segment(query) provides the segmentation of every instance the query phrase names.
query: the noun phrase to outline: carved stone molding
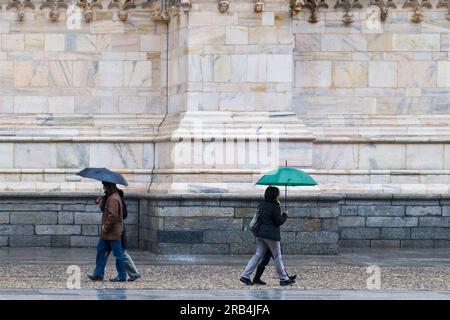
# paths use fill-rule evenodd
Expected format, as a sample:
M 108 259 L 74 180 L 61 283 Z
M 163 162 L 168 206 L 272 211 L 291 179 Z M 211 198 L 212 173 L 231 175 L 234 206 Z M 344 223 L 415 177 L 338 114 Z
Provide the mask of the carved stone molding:
M 18 20 L 21 21 L 24 19 L 25 13 L 25 9 L 27 8 L 31 9 L 35 9 L 35 7 L 31 0 L 22 0 L 24 1 L 18 0 L 11 0 L 7 5 L 6 9 L 8 10 L 12 9 L 16 9 L 17 11 Z
M 50 8 L 49 17 L 52 21 L 57 21 L 59 18 L 59 9 L 67 9 L 68 5 L 62 0 L 47 0 L 41 4 L 40 8 L 41 10 L 45 8 Z
M 224 13 L 228 12 L 230 4 L 231 3 L 227 0 L 220 0 L 218 3 L 218 9 L 220 13 Z
M 387 2 L 384 1 L 386 0 L 373 0 L 368 4 L 370 5 L 374 5 L 379 7 L 380 9 L 380 17 L 381 21 L 385 21 L 387 17 L 388 13 L 388 8 L 396 9 L 397 7 L 393 0 L 387 0 Z
M 448 12 L 446 16 L 446 19 L 450 21 L 450 1 L 448 0 L 440 0 L 437 5 L 437 8 L 447 8 L 448 10 Z
M 424 20 L 424 15 L 421 11 L 422 8 L 431 9 L 432 9 L 432 4 L 428 1 L 430 0 L 406 0 L 404 4 L 403 3 L 403 8 L 412 8 L 414 11 L 411 21 L 415 23 L 418 23 Z
M 127 21 L 128 17 L 128 10 L 132 8 L 136 8 L 136 6 L 134 2 L 134 0 L 114 0 L 109 3 L 108 8 L 109 9 L 115 8 L 119 9 L 118 16 L 120 20 L 124 22 Z
M 325 9 L 329 8 L 328 4 L 323 0 L 306 0 L 303 6 L 301 7 L 309 9 L 311 11 L 311 15 L 309 19 L 307 20 L 311 23 L 316 23 L 318 22 L 317 13 L 320 8 L 324 8 Z
M 344 24 L 350 24 L 354 22 L 354 17 L 351 11 L 354 9 L 362 9 L 362 7 L 361 3 L 357 0 L 337 0 L 337 1 L 334 7 L 336 9 L 340 8 L 344 9 L 345 12 L 343 16 L 342 20 Z
M 89 23 L 93 20 L 94 14 L 93 9 L 95 8 L 102 9 L 103 7 L 100 1 L 98 0 L 78 0 L 80 1 L 76 4 L 80 7 L 84 9 L 83 14 L 83 16 L 86 22 Z
M 293 13 L 298 14 L 301 10 L 306 1 L 303 0 L 290 0 L 290 7 Z
M 263 12 L 264 11 L 264 7 L 265 5 L 263 1 L 261 0 L 254 0 L 254 12 L 259 13 Z
M 191 0 L 181 0 L 180 3 L 180 7 L 183 12 L 189 12 L 189 11 L 191 7 Z

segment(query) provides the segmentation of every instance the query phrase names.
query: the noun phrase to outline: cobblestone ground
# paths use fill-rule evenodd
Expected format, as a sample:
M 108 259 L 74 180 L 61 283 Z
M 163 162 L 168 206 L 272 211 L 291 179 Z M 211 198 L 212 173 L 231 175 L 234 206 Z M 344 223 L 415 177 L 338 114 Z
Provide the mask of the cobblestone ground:
M 246 288 L 238 280 L 242 271 L 242 267 L 230 266 L 182 265 L 165 265 L 161 266 L 147 265 L 139 265 L 143 277 L 134 283 L 121 283 L 117 284 L 106 281 L 92 283 L 86 276 L 93 268 L 81 265 L 81 288 L 86 289 L 118 288 L 137 289 L 239 289 Z M 366 289 L 367 275 L 365 267 L 340 265 L 338 266 L 289 266 L 288 270 L 290 274 L 298 274 L 298 283 L 285 289 Z M 381 289 L 424 290 L 450 290 L 450 267 L 381 267 Z M 0 288 L 66 288 L 67 272 L 67 265 L 14 265 L 0 265 Z M 279 288 L 273 267 L 269 267 L 263 277 L 269 285 L 248 287 L 251 290 Z M 115 275 L 114 266 L 108 264 L 105 280 Z

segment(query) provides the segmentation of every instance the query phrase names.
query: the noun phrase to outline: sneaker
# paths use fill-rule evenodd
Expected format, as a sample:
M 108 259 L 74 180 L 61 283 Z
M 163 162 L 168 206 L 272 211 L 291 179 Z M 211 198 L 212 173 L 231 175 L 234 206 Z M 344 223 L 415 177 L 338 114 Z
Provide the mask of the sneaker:
M 260 279 L 254 279 L 253 282 L 253 284 L 258 285 L 266 285 L 266 282 L 265 282 Z
M 297 275 L 295 275 L 289 276 L 288 274 L 289 279 L 294 280 L 297 278 Z
M 280 286 L 286 286 L 291 285 L 295 283 L 295 280 L 291 279 L 286 279 L 288 280 L 280 280 Z
M 94 275 L 88 274 L 87 276 L 90 280 L 95 281 L 103 281 L 103 277 L 96 276 Z
M 241 276 L 240 281 L 247 285 L 253 285 L 253 282 L 251 280 L 244 277 L 242 277 Z
M 121 279 L 117 277 L 110 279 L 110 282 L 126 282 L 126 279 Z
M 132 282 L 142 277 L 140 276 L 142 275 L 137 275 L 133 276 L 130 276 L 128 279 L 129 282 Z

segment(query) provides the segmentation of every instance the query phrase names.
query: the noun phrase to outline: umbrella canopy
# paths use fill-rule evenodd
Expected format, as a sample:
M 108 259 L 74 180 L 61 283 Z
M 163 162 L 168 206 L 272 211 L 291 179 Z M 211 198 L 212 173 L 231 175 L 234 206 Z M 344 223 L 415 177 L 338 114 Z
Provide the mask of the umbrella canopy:
M 306 173 L 298 169 L 290 167 L 280 167 L 269 172 L 260 178 L 256 184 L 259 185 L 266 185 L 289 186 L 314 186 L 318 183 L 310 176 Z
M 112 171 L 105 168 L 86 168 L 81 171 L 75 174 L 83 177 L 88 178 L 104 182 L 107 182 L 127 186 L 128 184 L 124 177 L 120 174 Z

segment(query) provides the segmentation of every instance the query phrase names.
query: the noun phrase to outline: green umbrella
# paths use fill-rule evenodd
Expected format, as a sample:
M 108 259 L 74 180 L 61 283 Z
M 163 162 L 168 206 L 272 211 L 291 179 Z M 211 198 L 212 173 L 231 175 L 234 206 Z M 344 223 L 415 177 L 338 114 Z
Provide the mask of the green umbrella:
M 286 209 L 287 187 L 290 186 L 314 186 L 318 183 L 310 176 L 306 173 L 298 169 L 291 167 L 284 166 L 286 167 L 280 167 L 271 171 L 264 175 L 258 180 L 256 184 L 259 185 L 285 186 L 285 207 Z

